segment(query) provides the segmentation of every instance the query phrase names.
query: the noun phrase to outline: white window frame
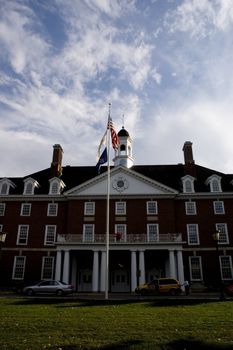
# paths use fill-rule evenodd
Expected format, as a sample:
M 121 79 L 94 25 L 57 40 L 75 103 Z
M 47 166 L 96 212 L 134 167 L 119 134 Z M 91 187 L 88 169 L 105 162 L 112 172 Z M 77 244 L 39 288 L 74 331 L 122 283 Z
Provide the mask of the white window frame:
M 10 187 L 15 188 L 15 186 L 13 182 L 6 178 L 2 178 L 4 179 L 0 180 L 0 195 L 5 196 L 5 195 L 9 195 Z
M 90 216 L 94 216 L 95 214 L 95 202 L 89 201 L 90 202 L 85 202 L 84 205 L 84 215 Z
M 119 202 L 115 202 L 115 215 L 126 215 L 126 202 L 124 201 L 117 201 Z
M 203 279 L 202 262 L 202 257 L 200 256 L 189 256 L 189 261 L 190 279 L 192 281 L 202 281 Z M 195 259 L 198 263 L 195 265 L 197 266 L 194 271 L 194 267 L 193 262 Z M 195 277 L 194 272 L 195 270 L 198 271 L 198 278 Z
M 30 216 L 31 214 L 31 204 L 29 203 L 22 203 L 21 206 L 21 210 L 20 215 L 23 216 Z M 28 210 L 26 209 L 27 207 L 28 209 Z
M 94 242 L 95 230 L 95 225 L 93 224 L 83 224 L 83 242 Z
M 183 187 L 183 193 L 193 193 L 195 192 L 194 187 L 194 177 L 190 176 L 191 175 L 187 175 L 181 178 Z
M 147 201 L 147 215 L 157 215 L 158 213 L 158 205 L 157 201 L 154 201 L 150 200 L 152 201 Z
M 187 201 L 189 202 L 185 202 L 185 209 L 186 215 L 195 215 L 197 214 L 196 207 L 196 202 L 192 201 Z
M 58 204 L 56 203 L 48 203 L 47 212 L 47 216 L 57 216 L 58 210 Z
M 220 232 L 218 244 L 220 245 L 223 244 L 229 244 L 229 240 L 228 229 L 227 223 L 216 223 L 215 225 L 216 231 L 219 231 Z
M 3 230 L 3 224 L 0 224 L 0 232 L 4 231 Z
M 30 177 L 30 178 L 25 179 L 24 182 L 24 188 L 23 195 L 34 195 L 35 188 L 38 187 L 39 187 L 39 183 L 37 181 Z
M 54 245 L 56 240 L 56 234 L 57 226 L 55 225 L 46 225 L 45 230 L 44 245 Z
M 43 256 L 42 259 L 41 279 L 42 280 L 51 280 L 53 279 L 54 271 L 54 257 L 50 256 Z
M 125 224 L 115 224 L 115 232 L 114 237 L 115 235 L 115 241 L 121 241 L 126 242 L 127 232 L 127 225 Z
M 5 207 L 6 207 L 5 203 L 0 203 L 0 216 L 4 216 L 5 214 Z
M 63 190 L 65 186 L 64 182 L 61 179 L 57 178 L 53 178 L 49 180 L 50 184 L 49 191 L 49 195 L 59 195 L 61 194 L 61 190 Z
M 24 278 L 25 269 L 26 261 L 26 256 L 15 256 L 14 259 L 14 261 L 12 275 L 12 279 L 15 280 L 23 280 Z M 20 272 L 20 268 L 21 270 L 21 274 L 18 274 L 18 272 Z M 16 277 L 16 272 L 18 275 Z M 18 268 L 19 271 L 17 271 Z M 21 259 L 21 263 L 20 261 Z
M 29 229 L 29 225 L 21 224 L 22 225 L 18 225 L 18 229 L 17 240 L 16 244 L 19 245 L 27 245 L 28 241 Z M 21 240 L 25 242 L 22 243 Z
M 191 245 L 198 245 L 200 244 L 199 237 L 199 229 L 198 224 L 190 223 L 188 224 L 187 225 L 187 232 L 188 244 Z M 193 239 L 194 235 L 195 234 L 196 238 L 195 240 Z M 194 230 L 193 229 L 195 228 L 195 233 Z
M 205 183 L 210 186 L 210 192 L 216 193 L 221 192 L 222 192 L 221 181 L 221 177 L 218 175 L 214 174 L 207 178 L 206 182 Z
M 224 202 L 222 201 L 214 201 L 213 204 L 214 210 L 214 214 L 218 215 L 225 214 Z
M 159 224 L 155 223 L 151 223 L 147 224 L 147 241 L 150 242 L 154 242 L 159 241 Z
M 232 280 L 233 278 L 232 258 L 230 255 L 229 255 L 222 255 L 224 256 L 219 256 L 220 267 L 221 273 L 221 279 L 224 280 Z M 223 262 L 224 260 L 228 260 L 228 264 L 224 266 Z M 225 276 L 228 274 L 228 277 Z M 227 269 L 228 271 L 228 272 L 226 271 Z

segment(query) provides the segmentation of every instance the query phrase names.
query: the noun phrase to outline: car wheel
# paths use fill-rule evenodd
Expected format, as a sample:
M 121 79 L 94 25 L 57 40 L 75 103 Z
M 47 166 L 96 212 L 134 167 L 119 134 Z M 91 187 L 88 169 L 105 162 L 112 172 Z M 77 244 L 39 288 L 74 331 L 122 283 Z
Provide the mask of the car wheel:
M 34 295 L 34 291 L 31 289 L 30 288 L 27 292 L 27 295 L 30 296 Z
M 171 296 L 175 296 L 177 293 L 178 292 L 174 289 L 171 289 L 169 292 L 169 293 Z
M 63 296 L 64 294 L 65 293 L 61 290 L 57 290 L 56 294 L 58 295 L 56 296 Z
M 147 294 L 147 290 L 146 289 L 142 289 L 140 292 L 141 295 L 144 296 Z

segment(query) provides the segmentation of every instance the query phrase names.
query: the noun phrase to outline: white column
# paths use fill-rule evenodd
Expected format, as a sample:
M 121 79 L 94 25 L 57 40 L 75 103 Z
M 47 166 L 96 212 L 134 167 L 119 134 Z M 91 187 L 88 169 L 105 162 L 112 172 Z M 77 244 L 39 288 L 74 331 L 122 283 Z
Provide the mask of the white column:
M 131 253 L 131 291 L 134 292 L 136 287 L 137 287 L 137 270 L 136 257 L 136 253 L 137 252 L 133 251 Z
M 169 264 L 170 274 L 169 278 L 170 277 L 176 278 L 175 260 L 174 250 L 173 252 L 173 250 L 169 250 Z
M 69 283 L 69 276 L 70 260 L 70 251 L 68 250 L 67 249 L 64 253 L 64 257 L 63 274 L 63 282 L 68 283 Z
M 139 251 L 139 268 L 140 272 L 139 279 L 139 284 L 144 284 L 145 282 L 145 262 L 144 251 Z
M 72 270 L 71 271 L 71 282 L 74 287 L 75 290 L 77 290 L 77 256 L 75 255 L 72 260 L 71 263 Z
M 105 281 L 106 273 L 105 275 L 106 271 L 106 251 L 102 251 L 101 254 L 101 269 L 100 284 L 101 284 L 100 287 L 100 291 L 103 292 L 105 291 Z
M 183 251 L 179 250 L 177 252 L 177 256 L 178 272 L 178 279 L 182 285 L 184 282 L 184 274 L 183 257 L 182 252 Z
M 93 254 L 94 254 L 93 258 L 93 262 L 92 277 L 92 290 L 93 292 L 97 292 L 98 290 L 99 272 L 99 253 L 98 251 L 94 251 Z
M 56 256 L 56 260 L 55 275 L 55 279 L 58 281 L 60 281 L 61 277 L 61 253 L 63 253 L 59 250 L 58 249 Z

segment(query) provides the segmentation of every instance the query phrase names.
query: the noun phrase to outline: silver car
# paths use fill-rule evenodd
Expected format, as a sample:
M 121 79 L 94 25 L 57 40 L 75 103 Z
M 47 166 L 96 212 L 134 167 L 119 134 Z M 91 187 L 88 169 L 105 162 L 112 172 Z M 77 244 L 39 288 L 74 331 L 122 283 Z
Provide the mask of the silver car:
M 31 296 L 37 294 L 56 294 L 57 296 L 61 296 L 69 294 L 73 292 L 73 286 L 69 284 L 67 284 L 63 282 L 53 280 L 49 280 L 47 281 L 42 281 L 37 284 L 25 287 L 23 290 L 23 293 L 29 296 Z

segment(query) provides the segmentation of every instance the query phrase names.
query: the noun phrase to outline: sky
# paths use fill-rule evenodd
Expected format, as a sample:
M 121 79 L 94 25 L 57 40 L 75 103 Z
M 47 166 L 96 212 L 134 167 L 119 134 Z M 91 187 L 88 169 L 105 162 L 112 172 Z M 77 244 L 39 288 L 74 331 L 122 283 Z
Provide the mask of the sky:
M 110 102 L 111 116 L 118 132 L 123 124 L 133 140 L 133 155 L 135 165 L 184 163 L 182 148 L 185 141 L 192 141 L 195 163 L 227 174 L 233 172 L 233 26 L 233 0 L 227 0 L 14 0 L 0 0 L 0 177 L 24 176 L 49 167 L 52 160 L 53 144 L 60 144 L 64 151 L 63 166 L 95 165 L 98 146 L 106 128 Z

